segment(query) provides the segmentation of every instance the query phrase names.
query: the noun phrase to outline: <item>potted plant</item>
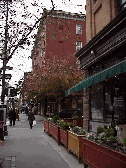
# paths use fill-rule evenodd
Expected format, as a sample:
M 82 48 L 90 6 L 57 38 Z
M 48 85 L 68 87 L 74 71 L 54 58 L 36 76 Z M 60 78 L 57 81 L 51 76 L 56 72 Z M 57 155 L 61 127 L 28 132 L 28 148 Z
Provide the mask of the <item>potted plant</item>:
M 91 167 L 103 168 L 110 167 L 118 168 L 121 167 L 126 167 L 126 154 L 124 151 L 124 149 L 121 144 L 118 143 L 118 138 L 114 136 L 114 132 L 113 128 L 109 127 L 106 129 L 99 126 L 96 133 L 90 133 L 84 138 L 83 136 L 83 147 L 84 145 L 83 152 L 83 156 L 84 166 L 86 167 L 87 165 Z
M 78 162 L 82 162 L 83 158 L 83 148 L 82 137 L 85 137 L 86 135 L 86 131 L 83 129 L 77 126 L 74 126 L 72 130 L 73 131 L 68 131 L 68 150 L 67 148 L 68 153 L 72 152 L 73 153 L 78 157 Z
M 52 135 L 57 141 L 59 146 L 60 142 L 60 130 L 58 122 L 59 122 L 59 116 L 55 115 L 55 117 L 54 115 L 52 119 L 50 123 L 49 121 L 49 135 Z
M 51 121 L 51 119 L 49 118 L 47 119 L 45 119 L 44 122 L 44 132 L 50 133 L 49 132 L 49 121 Z
M 66 121 L 65 123 L 64 120 L 61 120 L 59 126 L 60 124 L 60 144 L 62 144 L 67 147 L 68 145 L 68 135 L 69 125 Z

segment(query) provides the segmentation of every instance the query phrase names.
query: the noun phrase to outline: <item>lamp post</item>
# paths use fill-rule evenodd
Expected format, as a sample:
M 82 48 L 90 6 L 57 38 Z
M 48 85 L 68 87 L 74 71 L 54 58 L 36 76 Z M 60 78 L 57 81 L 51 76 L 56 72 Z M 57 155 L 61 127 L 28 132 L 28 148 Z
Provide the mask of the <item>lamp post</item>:
M 3 69 L 2 80 L 2 90 L 1 101 L 3 104 L 4 106 L 5 92 L 5 76 L 6 78 L 5 73 L 6 69 L 6 65 L 8 61 L 8 58 L 7 53 L 8 55 L 7 50 L 7 45 L 8 31 L 8 2 L 12 2 L 12 0 L 3 0 L 4 4 L 6 7 L 6 14 L 5 29 L 5 39 L 4 50 L 4 54 L 2 60 L 3 58 L 3 66 L 2 71 Z M 5 118 L 4 121 L 5 122 L 4 125 L 4 135 L 8 135 L 7 126 L 5 121 L 7 120 Z M 7 110 L 6 108 L 6 112 L 3 113 L 5 113 L 4 116 L 6 116 Z
M 5 91 L 5 75 L 7 60 L 7 44 L 8 30 L 8 2 L 9 2 L 11 1 L 7 0 L 5 1 L 4 2 L 6 6 L 6 16 L 5 31 L 5 38 L 4 51 L 3 64 L 3 68 L 2 83 L 2 92 L 1 99 L 4 105 Z

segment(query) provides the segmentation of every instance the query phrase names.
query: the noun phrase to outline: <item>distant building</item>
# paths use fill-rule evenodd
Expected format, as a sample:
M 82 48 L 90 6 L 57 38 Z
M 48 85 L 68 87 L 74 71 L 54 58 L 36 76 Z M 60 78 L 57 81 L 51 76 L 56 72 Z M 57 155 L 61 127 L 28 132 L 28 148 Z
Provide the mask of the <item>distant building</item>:
M 33 71 L 40 68 L 43 62 L 47 59 L 53 58 L 55 56 L 63 57 L 65 55 L 70 55 L 68 56 L 74 55 L 78 51 L 85 45 L 86 41 L 86 19 L 84 14 L 81 14 L 66 12 L 58 10 L 54 10 L 51 15 L 46 18 L 44 22 L 40 23 L 40 24 L 39 28 L 34 47 L 32 53 L 32 67 Z
M 35 72 L 39 71 L 39 70 L 45 62 L 49 59 L 50 61 L 56 57 L 64 58 L 64 56 L 69 56 L 72 58 L 86 43 L 86 19 L 85 14 L 81 14 L 73 13 L 57 10 L 55 10 L 46 18 L 44 22 L 41 22 L 38 31 L 36 38 L 34 47 L 32 53 L 32 71 Z M 41 103 L 38 105 L 42 107 L 37 108 L 45 113 L 46 110 L 49 113 L 53 113 L 55 110 L 55 112 L 61 108 L 61 106 L 58 106 L 57 101 L 50 99 L 46 105 L 42 106 Z M 64 104 L 64 108 L 66 108 L 65 106 Z M 47 100 L 44 101 L 47 102 Z

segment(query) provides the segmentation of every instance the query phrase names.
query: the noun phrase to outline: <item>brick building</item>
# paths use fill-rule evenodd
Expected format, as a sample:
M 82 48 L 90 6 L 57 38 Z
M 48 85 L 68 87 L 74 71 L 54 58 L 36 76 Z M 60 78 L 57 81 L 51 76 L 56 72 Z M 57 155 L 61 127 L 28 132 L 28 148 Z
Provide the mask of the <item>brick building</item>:
M 86 41 L 86 32 L 85 15 L 83 14 L 69 13 L 62 11 L 53 11 L 51 15 L 46 18 L 44 22 L 40 23 L 39 29 L 38 32 L 36 39 L 34 48 L 32 52 L 32 69 L 39 69 L 44 61 L 53 57 L 54 56 L 58 56 L 62 57 L 65 55 L 75 55 L 75 53 L 85 45 Z
M 54 59 L 54 57 L 59 57 L 63 58 L 65 56 L 73 56 L 85 45 L 86 41 L 86 30 L 85 15 L 81 14 L 66 12 L 58 10 L 59 11 L 56 10 L 51 13 L 45 20 L 45 21 L 40 23 L 38 32 L 36 38 L 34 47 L 32 53 L 32 71 L 35 72 L 39 71 L 39 70 L 45 62 L 49 59 L 51 64 L 51 59 Z M 51 112 L 56 111 L 62 108 L 61 105 L 57 105 L 57 102 L 51 100 L 44 106 L 43 107 L 41 102 L 40 104 L 41 108 L 41 113 L 43 113 L 43 111 L 46 111 L 45 109 L 46 107 L 48 113 L 53 113 Z
M 87 131 L 91 131 L 95 132 L 99 125 L 103 126 L 114 125 L 118 124 L 121 132 L 120 140 L 123 141 L 122 137 L 126 137 L 125 126 L 126 128 L 126 89 L 124 84 L 126 81 L 126 27 L 125 28 L 126 20 L 126 1 L 122 0 L 118 1 L 106 0 L 86 0 L 86 32 L 87 44 L 75 55 L 80 59 L 81 69 L 85 69 L 85 78 L 80 82 L 74 86 L 70 89 L 66 91 L 65 95 L 67 96 L 78 91 L 83 90 L 84 95 L 83 100 L 83 112 L 85 117 L 83 122 L 83 126 Z

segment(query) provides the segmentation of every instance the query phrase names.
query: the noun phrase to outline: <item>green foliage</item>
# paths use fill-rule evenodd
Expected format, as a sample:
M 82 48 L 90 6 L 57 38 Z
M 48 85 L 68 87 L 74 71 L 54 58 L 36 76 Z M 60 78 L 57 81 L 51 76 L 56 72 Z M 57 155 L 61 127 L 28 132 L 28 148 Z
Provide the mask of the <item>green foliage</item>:
M 74 126 L 73 128 L 73 132 L 77 134 L 78 134 L 79 130 L 79 127 L 78 126 Z
M 109 138 L 110 142 L 114 142 L 115 141 L 115 137 L 114 136 L 110 136 Z
M 124 138 L 124 143 L 126 146 L 126 138 Z
M 62 129 L 65 130 L 69 130 L 69 124 L 66 122 L 65 121 L 62 125 Z
M 104 132 L 104 128 L 100 126 L 98 127 L 97 128 L 97 133 L 98 135 L 103 132 Z
M 86 131 L 84 129 L 77 127 L 79 126 L 74 126 L 73 128 L 73 132 L 79 135 L 86 135 Z
M 118 141 L 118 137 L 116 137 L 114 136 L 114 132 L 113 128 L 109 127 L 110 128 L 102 128 L 100 125 L 97 129 L 97 132 L 95 133 L 88 133 L 86 137 L 86 139 L 88 139 L 92 141 L 94 141 L 100 145 L 103 145 L 107 147 L 107 150 L 111 149 L 110 148 L 114 150 L 116 150 L 125 154 L 126 154 L 126 146 L 125 148 L 126 141 L 126 137 L 124 140 L 124 144 L 119 144 Z
M 114 136 L 114 131 L 111 127 L 104 130 L 104 136 L 108 138 L 108 137 L 113 136 Z
M 55 115 L 54 117 L 53 115 L 52 122 L 56 124 L 57 122 L 58 119 L 59 121 L 59 116 Z

